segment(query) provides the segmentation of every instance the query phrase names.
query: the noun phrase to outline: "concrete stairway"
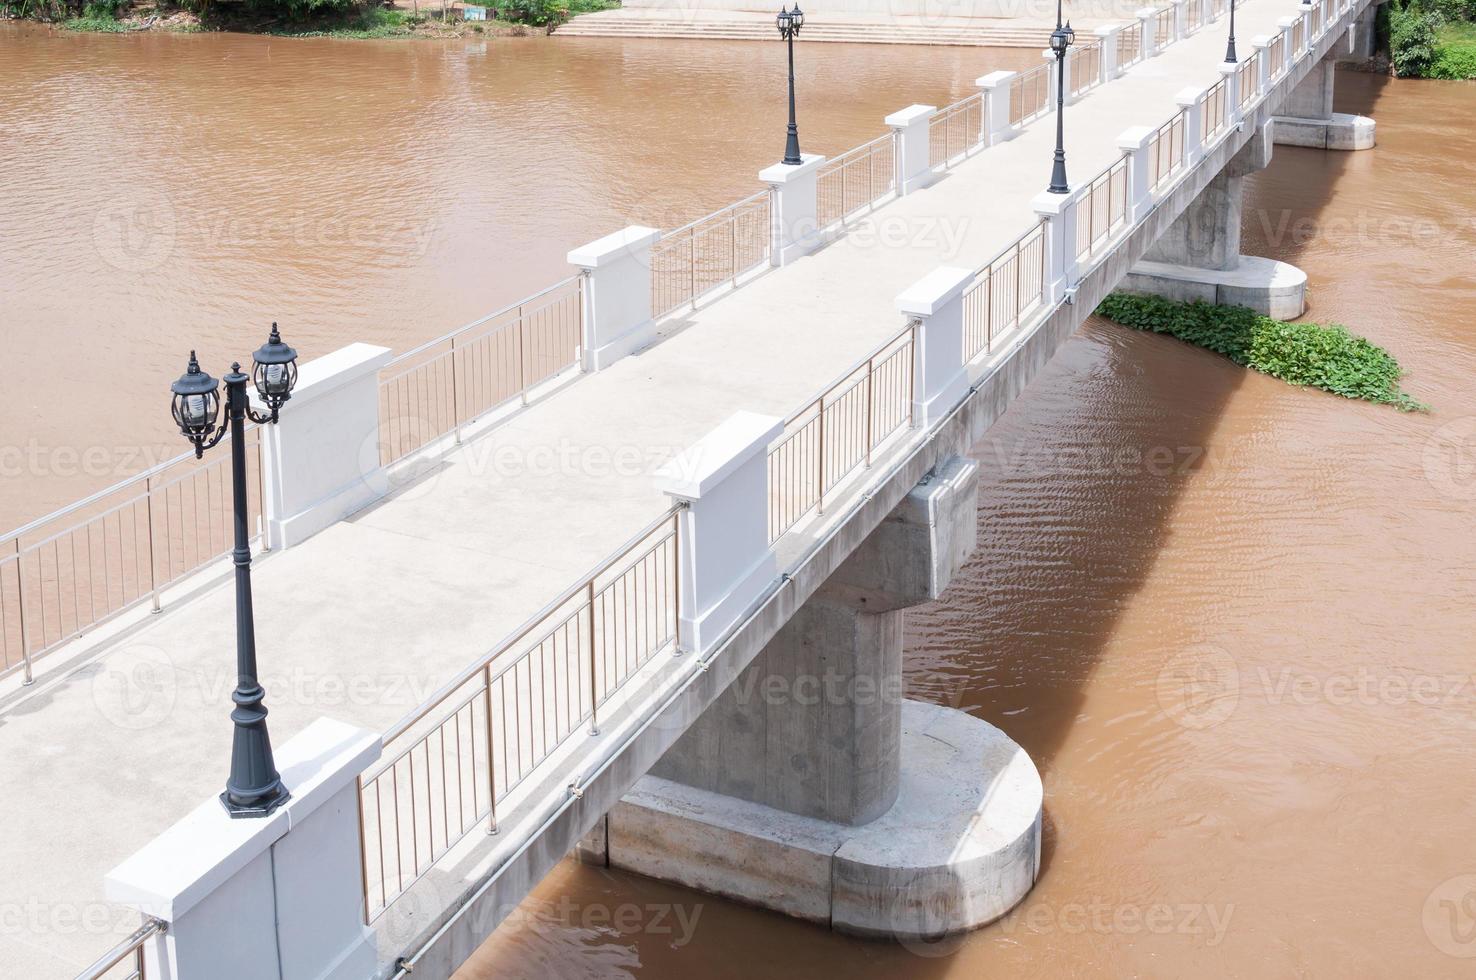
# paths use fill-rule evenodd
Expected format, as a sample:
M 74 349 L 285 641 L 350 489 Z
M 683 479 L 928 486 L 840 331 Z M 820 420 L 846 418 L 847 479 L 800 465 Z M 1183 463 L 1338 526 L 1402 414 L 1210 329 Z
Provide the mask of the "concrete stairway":
M 855 18 L 814 20 L 804 26 L 805 41 L 1045 48 L 1051 27 L 1027 24 L 1017 20 L 982 18 L 959 18 L 935 19 L 900 17 L 885 21 Z M 577 16 L 554 32 L 561 37 L 636 37 L 771 41 L 777 36 L 772 15 L 739 11 L 666 11 L 655 9 L 618 9 Z

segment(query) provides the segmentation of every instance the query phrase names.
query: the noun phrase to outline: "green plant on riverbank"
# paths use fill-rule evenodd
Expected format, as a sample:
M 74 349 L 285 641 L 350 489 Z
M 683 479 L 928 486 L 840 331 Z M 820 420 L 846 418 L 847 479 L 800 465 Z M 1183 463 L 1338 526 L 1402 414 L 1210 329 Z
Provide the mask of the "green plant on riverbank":
M 1391 62 L 1397 76 L 1455 80 L 1476 78 L 1476 5 L 1476 0 L 1396 0 L 1381 9 L 1381 34 L 1387 37 Z
M 611 9 L 621 6 L 618 0 L 493 0 L 491 5 L 497 12 L 499 19 L 536 26 L 556 26 L 566 21 L 573 15 Z
M 1403 411 L 1425 411 L 1429 408 L 1400 389 L 1399 382 L 1404 372 L 1388 352 L 1338 325 L 1281 322 L 1243 307 L 1220 306 L 1201 302 L 1182 303 L 1155 296 L 1132 295 L 1118 292 L 1107 296 L 1096 312 L 1124 326 L 1169 335 L 1223 355 L 1241 365 L 1295 385 L 1315 387 L 1337 395 L 1391 405 Z

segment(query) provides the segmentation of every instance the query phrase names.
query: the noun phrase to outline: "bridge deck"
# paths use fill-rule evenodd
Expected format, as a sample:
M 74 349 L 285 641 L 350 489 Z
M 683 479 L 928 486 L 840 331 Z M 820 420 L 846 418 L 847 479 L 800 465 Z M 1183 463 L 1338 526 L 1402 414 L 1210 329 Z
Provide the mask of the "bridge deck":
M 931 187 L 854 221 L 850 234 L 806 259 L 768 274 L 668 328 L 664 342 L 599 374 L 584 377 L 453 453 L 433 475 L 304 544 L 260 562 L 255 580 L 260 658 L 278 745 L 324 714 L 380 731 L 388 728 L 669 506 L 651 486 L 651 470 L 741 408 L 785 417 L 902 326 L 895 295 L 941 264 L 977 268 L 1037 221 L 1029 202 L 1046 184 L 1055 132 L 1048 116 L 1012 141 L 975 155 Z M 0 908 L 10 913 L 0 934 L 0 956 L 10 976 L 70 977 L 132 929 L 137 919 L 103 900 L 103 874 L 220 788 L 228 758 L 227 696 L 233 684 L 232 590 L 219 582 L 84 660 L 6 698 L 0 713 L 0 785 L 7 787 L 0 852 Z M 1176 92 L 1216 81 L 1224 46 L 1224 26 L 1217 23 L 1067 108 L 1067 159 L 1074 180 L 1084 182 L 1120 157 L 1116 137 L 1129 126 L 1163 124 L 1177 111 Z M 1274 32 L 1277 19 L 1296 11 L 1295 0 L 1249 0 L 1236 13 L 1241 38 Z M 642 463 L 617 473 L 592 447 L 618 460 L 633 450 Z

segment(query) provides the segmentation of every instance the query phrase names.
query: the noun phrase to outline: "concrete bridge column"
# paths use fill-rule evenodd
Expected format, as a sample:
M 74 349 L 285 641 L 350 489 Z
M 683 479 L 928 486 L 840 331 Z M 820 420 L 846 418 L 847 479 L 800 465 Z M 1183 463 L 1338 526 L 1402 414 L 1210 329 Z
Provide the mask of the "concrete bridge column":
M 997 919 L 1027 894 L 1038 872 L 1042 792 L 1039 776 L 1026 754 L 998 730 L 957 710 L 903 699 L 902 610 L 940 595 L 976 540 L 977 463 L 955 456 L 941 464 L 869 535 L 606 819 L 605 851 L 609 865 L 749 902 L 858 935 L 910 938 L 960 931 Z
M 1350 25 L 1347 31 L 1290 93 L 1275 118 L 1275 142 L 1279 144 L 1335 150 L 1359 150 L 1372 148 L 1375 144 L 1375 120 L 1365 116 L 1333 112 L 1336 62 L 1352 53 L 1355 39 L 1355 25 Z
M 1011 80 L 1016 76 L 1017 72 L 1000 70 L 977 78 L 976 85 L 983 89 L 985 145 L 990 146 L 1012 139 L 1020 133 L 1020 128 L 1012 123 L 1010 99 Z
M 1281 320 L 1300 316 L 1304 308 L 1306 274 L 1288 263 L 1240 254 L 1243 178 L 1269 164 L 1271 145 L 1268 122 L 1222 170 L 1145 254 L 1119 287 L 1125 291 L 1158 295 L 1181 301 L 1196 301 L 1245 306 Z

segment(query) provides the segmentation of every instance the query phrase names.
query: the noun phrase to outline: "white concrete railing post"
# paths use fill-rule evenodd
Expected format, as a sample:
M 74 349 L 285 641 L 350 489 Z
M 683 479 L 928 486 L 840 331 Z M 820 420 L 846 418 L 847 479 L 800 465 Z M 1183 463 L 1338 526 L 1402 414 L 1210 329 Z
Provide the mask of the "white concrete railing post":
M 1135 13 L 1142 27 L 1142 59 L 1146 60 L 1159 54 L 1160 50 L 1156 42 L 1155 19 L 1157 11 L 1151 7 L 1142 7 Z
M 964 353 L 964 312 L 963 293 L 976 276 L 972 270 L 943 265 L 896 296 L 899 312 L 920 322 L 914 337 L 914 369 L 913 416 L 915 425 L 926 427 L 945 415 L 962 400 L 968 389 L 968 378 Z
M 1216 20 L 1214 12 L 1214 0 L 1200 0 L 1201 6 L 1201 24 L 1206 25 L 1213 24 Z
M 983 90 L 985 143 L 989 147 L 1011 139 L 1020 134 L 1020 129 L 1011 122 L 1011 88 L 1016 72 L 1000 70 L 982 76 L 976 80 L 976 85 Z
M 1278 20 L 1278 25 L 1284 37 L 1283 50 L 1285 63 L 1283 68 L 1284 72 L 1290 72 L 1296 63 L 1296 54 L 1293 48 L 1293 32 L 1297 19 L 1296 17 L 1284 17 Z
M 1171 0 L 1173 11 L 1173 41 L 1185 39 L 1189 34 L 1187 12 L 1187 4 L 1190 0 Z
M 1048 49 L 1041 51 L 1043 59 L 1047 65 L 1048 88 L 1047 95 L 1047 104 L 1054 106 L 1057 97 L 1058 83 L 1058 74 L 1055 64 L 1055 54 Z M 1061 82 L 1065 87 L 1065 104 L 1071 104 L 1070 92 L 1071 88 L 1071 58 L 1067 57 Z
M 1200 162 L 1204 155 L 1207 143 L 1205 136 L 1204 98 L 1205 90 L 1190 86 L 1180 91 L 1175 98 L 1176 102 L 1185 112 L 1184 160 L 1187 167 L 1194 167 Z
M 388 491 L 388 480 L 380 464 L 380 423 L 379 370 L 392 359 L 390 349 L 358 342 L 301 365 L 291 399 L 281 407 L 278 423 L 261 427 L 264 539 L 268 548 L 289 548 L 369 504 Z M 252 389 L 252 407 L 266 412 Z
M 1259 55 L 1257 77 L 1258 90 L 1263 98 L 1270 92 L 1271 71 L 1269 51 L 1270 39 L 1267 35 L 1257 35 L 1252 38 L 1252 50 Z
M 1101 47 L 1100 66 L 1102 83 L 1119 78 L 1123 71 L 1119 68 L 1119 36 L 1125 24 L 1112 24 L 1096 28 L 1095 35 L 1099 38 Z
M 584 370 L 599 371 L 625 356 L 647 345 L 653 340 L 651 247 L 662 237 L 659 230 L 643 226 L 631 226 L 569 252 L 566 259 L 584 274 L 582 347 Z
M 817 153 L 801 153 L 799 164 L 778 163 L 759 171 L 759 179 L 769 186 L 774 196 L 769 216 L 772 238 L 769 248 L 769 262 L 774 265 L 786 265 L 813 252 L 820 245 L 819 194 L 819 168 L 826 158 Z
M 1076 231 L 1078 192 L 1074 190 L 1066 194 L 1039 193 L 1032 201 L 1033 209 L 1045 219 L 1045 296 L 1047 308 L 1053 308 L 1062 301 L 1069 289 L 1073 288 L 1077 279 L 1077 235 Z
M 776 560 L 768 539 L 769 492 L 767 468 L 768 447 L 784 430 L 780 418 L 739 411 L 659 469 L 655 475 L 656 488 L 687 505 L 680 518 L 679 585 L 682 602 L 680 635 L 686 638 L 686 649 L 700 655 L 708 652 L 778 575 Z
M 929 185 L 935 179 L 930 164 L 930 147 L 929 122 L 938 109 L 929 105 L 915 104 L 884 117 L 884 122 L 894 133 L 897 154 L 896 171 L 899 196 L 915 192 Z
M 1227 126 L 1231 128 L 1238 126 L 1242 119 L 1242 115 L 1239 103 L 1238 63 L 1222 63 L 1218 68 L 1225 82 L 1226 112 Z
M 1130 128 L 1118 136 L 1117 146 L 1124 151 L 1127 158 L 1127 187 L 1126 216 L 1129 224 L 1136 224 L 1146 216 L 1152 205 L 1149 164 L 1149 148 L 1155 131 L 1152 127 L 1140 126 Z
M 381 734 L 322 717 L 279 748 L 275 758 L 292 798 L 266 818 L 232 820 L 217 799 L 212 797 L 111 871 L 104 880 L 107 897 L 167 923 L 162 942 L 149 951 L 148 975 L 185 980 L 203 976 L 216 980 L 261 980 L 262 976 L 348 980 L 371 976 L 378 967 L 374 934 L 365 924 L 359 829 L 358 776 L 381 756 Z

